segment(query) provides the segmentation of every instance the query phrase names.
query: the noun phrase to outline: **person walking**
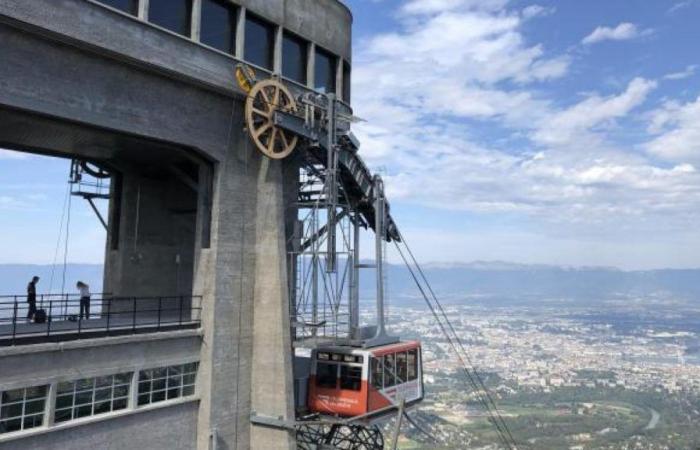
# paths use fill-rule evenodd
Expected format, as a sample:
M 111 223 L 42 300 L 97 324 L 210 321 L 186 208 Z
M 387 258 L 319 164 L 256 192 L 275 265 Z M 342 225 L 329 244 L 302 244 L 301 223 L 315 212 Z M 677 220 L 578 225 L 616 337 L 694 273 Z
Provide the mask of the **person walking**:
M 85 319 L 89 319 L 90 311 L 90 295 L 89 285 L 78 280 L 76 286 L 80 293 L 80 314 L 79 316 L 81 320 L 84 314 Z
M 37 310 L 36 305 L 36 285 L 40 279 L 38 276 L 34 276 L 28 284 L 27 289 L 27 303 L 29 304 L 28 309 L 27 318 L 27 322 L 30 323 L 33 321 Z

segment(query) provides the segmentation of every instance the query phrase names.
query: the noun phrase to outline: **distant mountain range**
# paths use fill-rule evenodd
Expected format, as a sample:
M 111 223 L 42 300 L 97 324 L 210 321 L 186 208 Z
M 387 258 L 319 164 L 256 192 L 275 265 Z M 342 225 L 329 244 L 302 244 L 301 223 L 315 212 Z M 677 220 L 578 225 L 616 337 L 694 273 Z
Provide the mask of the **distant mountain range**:
M 571 267 L 540 265 L 527 265 L 504 262 L 473 262 L 469 263 L 446 263 L 426 264 L 423 268 L 434 289 L 441 297 L 449 299 L 506 299 L 526 302 L 547 299 L 577 300 L 587 302 L 634 297 L 663 298 L 685 301 L 700 302 L 700 269 L 667 269 L 643 271 L 625 271 L 608 267 Z M 39 265 L 0 264 L 0 295 L 24 293 L 29 279 L 36 274 L 42 278 L 38 291 L 46 293 L 49 289 L 52 265 Z M 403 266 L 389 264 L 387 268 L 387 293 L 390 298 L 398 300 L 408 300 L 419 295 L 410 275 Z M 103 266 L 92 264 L 69 264 L 66 269 L 66 290 L 73 293 L 76 280 L 81 280 L 90 284 L 92 292 L 101 292 Z M 361 290 L 363 298 L 373 298 L 374 279 L 372 270 L 363 270 L 361 281 Z M 56 266 L 54 270 L 53 292 L 60 292 L 63 275 L 63 266 Z

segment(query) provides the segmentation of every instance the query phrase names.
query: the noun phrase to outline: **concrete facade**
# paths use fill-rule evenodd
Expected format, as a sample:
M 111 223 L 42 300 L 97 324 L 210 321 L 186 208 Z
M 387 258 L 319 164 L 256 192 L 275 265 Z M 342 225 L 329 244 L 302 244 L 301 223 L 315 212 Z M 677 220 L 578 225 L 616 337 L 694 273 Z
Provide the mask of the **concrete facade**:
M 289 205 L 296 197 L 298 166 L 294 158 L 269 162 L 252 145 L 244 129 L 243 102 L 246 94 L 237 87 L 234 72 L 239 60 L 152 25 L 144 20 L 145 0 L 140 0 L 140 17 L 132 17 L 89 0 L 0 0 L 0 147 L 66 157 L 81 157 L 101 163 L 119 174 L 119 191 L 113 189 L 106 256 L 105 287 L 117 295 L 142 296 L 189 294 L 202 295 L 201 329 L 190 335 L 168 333 L 88 340 L 66 346 L 39 344 L 22 349 L 25 354 L 0 352 L 0 391 L 26 386 L 29 376 L 35 384 L 146 367 L 199 361 L 196 396 L 139 410 L 135 409 L 74 425 L 27 430 L 9 440 L 0 433 L 0 449 L 30 448 L 269 449 L 294 448 L 291 433 L 251 425 L 250 412 L 293 420 L 292 358 L 288 314 L 286 250 L 296 211 Z M 351 59 L 351 14 L 338 0 L 234 0 L 243 16 L 249 11 L 338 55 L 340 63 Z

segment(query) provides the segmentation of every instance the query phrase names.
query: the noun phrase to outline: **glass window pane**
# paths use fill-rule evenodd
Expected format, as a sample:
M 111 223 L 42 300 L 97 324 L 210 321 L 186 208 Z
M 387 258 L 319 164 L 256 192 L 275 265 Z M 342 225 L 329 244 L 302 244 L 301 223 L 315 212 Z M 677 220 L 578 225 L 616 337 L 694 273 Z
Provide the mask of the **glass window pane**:
M 91 391 L 84 391 L 86 392 L 77 393 L 75 397 L 75 404 L 78 405 L 90 404 L 93 400 L 93 392 Z
M 19 417 L 22 415 L 22 409 L 23 405 L 20 401 L 20 403 L 15 403 L 7 405 L 3 405 L 0 411 L 0 419 L 5 419 Z
M 113 377 L 111 376 L 103 376 L 101 377 L 97 377 L 95 382 L 95 386 L 99 388 L 100 387 L 104 387 L 111 386 L 113 381 Z
M 11 390 L 2 392 L 2 404 L 4 404 L 21 401 L 24 399 L 25 391 L 24 389 L 17 389 L 15 390 Z
M 115 398 L 128 396 L 129 386 L 127 385 L 123 385 L 125 386 L 119 386 L 114 388 L 114 392 L 113 397 Z
M 390 387 L 396 385 L 395 372 L 395 361 L 394 354 L 389 354 L 384 357 L 384 387 Z
M 22 422 L 22 418 L 8 420 L 4 421 L 0 421 L 0 433 L 11 432 L 21 430 Z
M 140 394 L 138 397 L 138 405 L 142 405 L 150 403 L 150 394 Z
M 38 386 L 36 387 L 31 387 L 26 389 L 26 399 L 30 400 L 28 399 L 42 398 L 46 397 L 47 390 L 47 386 Z
M 341 389 L 359 391 L 361 387 L 362 367 L 354 366 L 341 365 L 340 386 Z
M 56 409 L 67 408 L 72 406 L 73 402 L 73 397 L 72 393 L 67 395 L 61 395 L 56 397 Z
M 196 362 L 194 363 L 189 363 L 184 365 L 183 368 L 184 366 L 183 372 L 186 373 L 196 373 L 198 365 L 198 363 Z
M 158 392 L 153 392 L 151 399 L 151 402 L 157 402 L 165 400 L 165 391 L 160 391 Z
M 174 389 L 169 389 L 167 392 L 167 398 L 170 399 L 180 397 L 180 388 L 176 388 Z
M 79 391 L 92 390 L 94 383 L 94 379 L 92 378 L 88 378 L 90 379 L 81 379 L 76 382 L 76 390 Z
M 137 10 L 138 0 L 97 0 L 101 3 L 134 15 L 137 15 Z
M 307 44 L 304 40 L 284 32 L 283 38 L 282 61 L 282 75 L 290 79 L 298 82 L 305 85 L 307 81 L 306 61 L 307 63 Z
M 74 418 L 77 418 L 89 416 L 92 414 L 92 404 L 91 404 L 83 406 L 77 407 L 76 407 L 74 411 Z
M 272 71 L 273 64 L 274 27 L 266 22 L 253 16 L 247 14 L 245 24 L 245 37 L 244 60 L 256 65 Z
M 74 388 L 74 383 L 70 382 L 59 382 L 57 388 L 57 393 L 62 393 L 73 392 Z
M 372 376 L 372 385 L 375 389 L 380 390 L 383 388 L 383 360 L 384 359 L 381 357 L 371 359 L 372 367 L 371 369 L 372 373 L 371 378 Z
M 162 379 L 157 379 L 152 382 L 152 389 L 153 391 L 164 390 L 166 387 L 166 379 L 164 378 Z
M 186 386 L 182 388 L 182 395 L 185 396 L 193 395 L 194 393 L 195 387 L 192 385 L 188 386 Z
M 27 415 L 41 413 L 45 410 L 44 409 L 45 399 L 38 400 L 34 400 L 26 403 L 25 408 L 24 414 Z
M 132 377 L 132 373 L 121 373 L 123 374 L 118 374 L 114 376 L 114 380 L 115 384 L 129 384 L 131 381 Z
M 351 70 L 350 66 L 347 62 L 343 62 L 343 95 L 342 97 L 343 101 L 349 104 L 351 97 Z
M 153 375 L 154 379 L 163 378 L 165 378 L 167 375 L 167 367 L 165 367 L 163 368 L 154 369 L 153 371 Z
M 202 0 L 200 37 L 200 41 L 204 44 L 228 53 L 234 54 L 235 50 L 235 35 L 236 11 L 234 7 L 221 0 Z
M 105 402 L 100 402 L 95 404 L 94 413 L 95 414 L 99 414 L 109 412 L 111 411 L 111 401 L 107 401 Z
M 188 374 L 183 376 L 183 384 L 188 385 L 194 384 L 195 382 L 195 374 Z
M 25 415 L 23 429 L 28 429 L 36 427 L 41 426 L 43 421 L 43 414 L 34 414 L 36 415 L 26 416 Z
M 415 380 L 417 377 L 417 349 L 413 349 L 408 351 L 408 358 L 407 363 L 408 367 L 407 378 L 409 380 Z
M 72 419 L 72 410 L 73 409 L 70 408 L 66 409 L 60 409 L 62 410 L 56 409 L 54 418 L 55 422 L 60 422 L 67 421 Z
M 407 356 L 406 352 L 400 352 L 396 354 L 396 368 L 397 384 L 405 382 L 407 379 Z
M 151 370 L 146 370 L 144 371 L 140 371 L 139 374 L 139 381 L 149 380 L 153 378 Z
M 96 402 L 103 401 L 112 397 L 112 388 L 103 388 L 95 391 L 95 397 L 94 401 Z
M 191 0 L 150 0 L 148 17 L 149 21 L 155 24 L 179 34 L 186 36 L 190 36 Z
M 315 54 L 315 67 L 314 71 L 315 77 L 315 89 L 322 93 L 335 93 L 335 84 L 336 78 L 335 74 L 336 66 L 336 57 L 329 53 L 317 47 Z
M 124 398 L 120 399 L 115 399 L 113 402 L 112 409 L 115 410 L 124 409 L 127 407 L 128 403 L 128 399 Z
M 316 377 L 316 385 L 320 387 L 327 388 L 335 388 L 337 381 L 337 364 L 331 364 L 318 362 L 317 364 Z

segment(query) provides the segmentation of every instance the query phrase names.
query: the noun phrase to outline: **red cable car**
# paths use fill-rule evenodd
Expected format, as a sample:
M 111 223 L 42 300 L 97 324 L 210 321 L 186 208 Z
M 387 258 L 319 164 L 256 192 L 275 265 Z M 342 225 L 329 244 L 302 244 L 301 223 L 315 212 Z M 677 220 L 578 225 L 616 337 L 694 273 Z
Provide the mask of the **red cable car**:
M 313 350 L 311 354 L 311 370 L 308 389 L 308 408 L 313 412 L 328 415 L 351 417 L 378 414 L 390 406 L 397 406 L 403 398 L 407 407 L 419 402 L 423 399 L 422 364 L 421 347 L 419 341 L 406 341 L 371 348 L 335 347 L 324 347 Z

